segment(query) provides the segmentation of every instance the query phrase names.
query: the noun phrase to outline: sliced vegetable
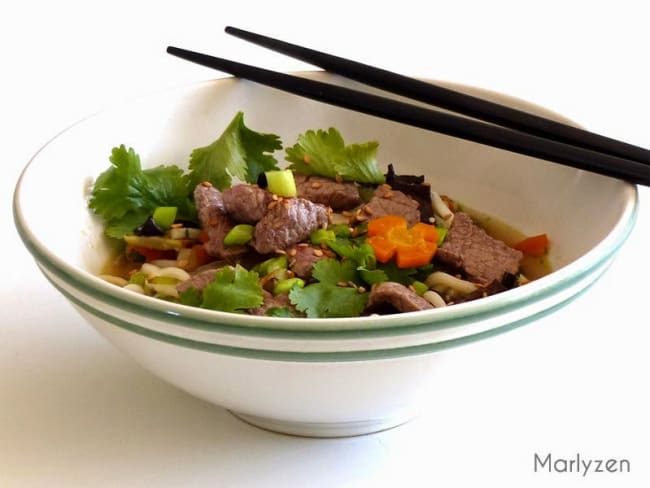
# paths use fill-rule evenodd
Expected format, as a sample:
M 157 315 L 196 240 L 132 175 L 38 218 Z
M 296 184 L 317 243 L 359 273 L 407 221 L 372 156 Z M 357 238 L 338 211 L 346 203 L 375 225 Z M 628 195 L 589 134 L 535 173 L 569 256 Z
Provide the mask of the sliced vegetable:
M 284 293 L 288 293 L 295 285 L 301 288 L 305 286 L 305 282 L 300 278 L 294 277 L 292 278 L 288 278 L 280 281 L 274 286 L 273 291 L 273 295 L 278 295 Z
M 429 290 L 429 287 L 424 283 L 420 281 L 416 280 L 411 284 L 414 290 L 418 295 L 422 296 L 425 292 Z
M 182 249 L 179 253 L 178 264 L 182 269 L 192 270 L 209 263 L 213 261 L 213 257 L 209 255 L 203 244 L 197 244 L 188 249 L 190 251 L 186 256 L 187 261 L 181 260 L 181 256 Z
M 431 261 L 437 249 L 438 234 L 435 227 L 429 224 L 417 223 L 408 229 L 406 219 L 396 215 L 387 215 L 371 220 L 368 225 L 368 237 L 365 241 L 372 247 L 378 262 L 386 263 L 394 258 L 398 268 L 412 268 L 426 265 Z
M 328 230 L 332 232 L 338 237 L 351 237 L 352 235 L 352 231 L 350 227 L 347 225 L 339 224 L 337 225 L 332 225 L 328 227 Z
M 160 206 L 155 208 L 152 218 L 154 222 L 159 228 L 164 229 L 169 229 L 174 222 L 176 218 L 178 209 L 174 206 Z
M 441 246 L 444 241 L 446 237 L 448 232 L 448 228 L 437 226 L 436 225 L 436 229 L 438 236 L 437 244 L 439 248 L 439 246 Z
M 370 220 L 368 225 L 367 236 L 372 237 L 378 235 L 384 235 L 389 230 L 395 228 L 402 228 L 406 229 L 408 225 L 408 221 L 404 217 L 396 215 L 386 215 L 381 217 Z
M 172 239 L 189 239 L 200 240 L 202 232 L 199 228 L 185 227 L 172 227 L 169 231 L 169 237 Z
M 238 224 L 229 231 L 224 238 L 224 245 L 227 246 L 243 245 L 249 242 L 252 238 L 254 234 L 254 226 L 247 224 Z
M 267 171 L 264 173 L 266 177 L 268 191 L 279 196 L 286 197 L 293 197 L 297 196 L 297 190 L 295 181 L 293 171 L 289 170 L 275 170 L 273 171 Z
M 532 236 L 522 240 L 513 247 L 527 255 L 535 257 L 543 257 L 548 251 L 550 242 L 548 238 L 547 234 L 540 234 L 538 235 Z
M 125 235 L 123 238 L 126 243 L 132 247 L 153 249 L 154 250 L 178 250 L 184 246 L 185 241 L 176 239 L 171 239 L 159 236 L 147 236 Z
M 261 276 L 265 276 L 273 272 L 281 269 L 286 270 L 288 267 L 288 261 L 287 256 L 283 254 L 266 260 L 254 266 L 252 270 L 259 274 Z
M 327 229 L 316 229 L 310 236 L 310 240 L 312 244 L 317 245 L 323 244 L 336 239 L 336 235 L 334 231 Z

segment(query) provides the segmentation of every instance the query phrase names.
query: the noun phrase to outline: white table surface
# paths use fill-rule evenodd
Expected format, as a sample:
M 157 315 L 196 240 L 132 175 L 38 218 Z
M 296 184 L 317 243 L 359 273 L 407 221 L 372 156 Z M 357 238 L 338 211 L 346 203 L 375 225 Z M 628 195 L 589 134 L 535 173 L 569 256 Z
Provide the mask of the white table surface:
M 419 419 L 387 432 L 354 438 L 322 440 L 290 437 L 266 432 L 244 424 L 222 409 L 188 396 L 148 374 L 104 341 L 41 276 L 14 231 L 10 199 L 21 168 L 42 144 L 76 119 L 118 102 L 153 90 L 221 75 L 173 58 L 163 52 L 169 43 L 278 69 L 301 69 L 307 66 L 224 35 L 223 26 L 231 24 L 401 72 L 482 86 L 531 100 L 569 116 L 590 129 L 646 147 L 650 146 L 648 49 L 650 38 L 643 2 L 537 2 L 538 8 L 523 2 L 427 2 L 358 2 L 160 2 L 38 2 L 31 0 L 0 6 L 1 221 L 4 227 L 2 279 L 0 283 L 0 487 L 176 486 L 261 487 L 418 486 L 635 487 L 650 486 L 649 372 L 648 331 L 650 220 L 648 188 L 640 188 L 641 207 L 637 226 L 615 263 L 595 286 L 564 309 L 529 326 L 476 345 L 472 362 L 456 360 L 452 353 L 440 373 L 436 402 Z M 630 474 L 552 474 L 533 471 L 534 453 L 563 457 L 622 458 L 630 461 Z

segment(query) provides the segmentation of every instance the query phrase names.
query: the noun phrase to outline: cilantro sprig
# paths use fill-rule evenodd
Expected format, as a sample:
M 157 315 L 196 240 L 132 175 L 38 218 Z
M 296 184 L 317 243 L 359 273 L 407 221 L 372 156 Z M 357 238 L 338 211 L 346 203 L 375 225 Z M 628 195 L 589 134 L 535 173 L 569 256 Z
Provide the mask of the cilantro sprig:
M 216 140 L 207 146 L 194 149 L 190 155 L 189 170 L 189 183 L 192 188 L 204 181 L 208 181 L 218 189 L 223 190 L 230 187 L 232 182 L 232 177 L 251 183 L 256 183 L 259 176 L 263 171 L 278 170 L 277 161 L 271 154 L 276 150 L 282 149 L 282 144 L 278 136 L 274 134 L 264 134 L 251 130 L 245 125 L 243 112 L 238 112 L 226 129 Z
M 377 162 L 377 155 L 378 143 L 374 141 L 357 144 L 346 145 L 339 131 L 333 127 L 326 130 L 310 130 L 299 136 L 297 143 L 292 147 L 286 148 L 286 159 L 291 163 L 289 167 L 298 173 L 309 175 L 317 175 L 332 178 L 339 176 L 345 180 L 368 184 L 380 184 L 385 182 L 385 177 L 379 169 Z
M 355 286 L 340 286 L 348 283 L 359 284 L 361 280 L 357 269 L 357 265 L 353 260 L 341 261 L 331 258 L 318 260 L 313 266 L 312 276 L 318 281 L 303 288 L 295 287 L 289 292 L 289 299 L 296 309 L 304 313 L 310 318 L 339 317 L 348 317 L 359 316 L 365 308 L 368 298 L 368 292 L 362 292 Z
M 106 221 L 105 234 L 118 239 L 130 233 L 150 216 L 157 206 L 177 206 L 179 219 L 196 220 L 196 211 L 192 198 L 193 189 L 201 182 L 208 181 L 221 190 L 230 186 L 234 177 L 254 184 L 261 172 L 279 168 L 271 152 L 283 148 L 278 135 L 258 133 L 245 125 L 243 113 L 239 111 L 218 139 L 209 145 L 193 150 L 190 156 L 189 169 L 187 173 L 176 165 L 162 166 L 143 170 L 139 156 L 132 147 L 127 149 L 124 145 L 113 148 L 109 159 L 111 166 L 96 179 L 90 194 L 89 207 Z
M 112 149 L 109 160 L 112 166 L 98 176 L 94 184 L 89 201 L 89 207 L 106 221 L 106 234 L 111 237 L 120 238 L 147 219 L 157 206 L 176 206 L 180 215 L 185 218 L 193 218 L 195 212 L 194 205 L 189 197 L 190 191 L 182 170 L 176 166 L 158 166 L 154 168 L 142 170 L 139 155 L 132 149 L 122 145 Z
M 239 264 L 234 267 L 227 266 L 218 270 L 212 282 L 205 287 L 201 293 L 192 287 L 180 295 L 181 303 L 216 310 L 235 313 L 243 313 L 249 309 L 259 307 L 263 302 L 263 292 L 259 280 L 259 276 L 256 272 L 247 270 Z

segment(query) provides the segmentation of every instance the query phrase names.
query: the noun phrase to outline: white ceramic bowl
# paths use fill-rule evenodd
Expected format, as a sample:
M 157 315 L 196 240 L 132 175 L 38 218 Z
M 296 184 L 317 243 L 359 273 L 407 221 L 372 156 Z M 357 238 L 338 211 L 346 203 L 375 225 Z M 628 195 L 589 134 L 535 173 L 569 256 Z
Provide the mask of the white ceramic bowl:
M 422 398 L 436 385 L 429 382 L 439 351 L 498 335 L 551 312 L 564 305 L 602 274 L 632 230 L 637 212 L 637 187 L 617 180 L 378 119 L 265 88 L 249 82 L 225 78 L 159 93 L 82 120 L 55 137 L 31 159 L 17 185 L 14 202 L 15 223 L 22 239 L 45 276 L 101 334 L 151 372 L 187 392 L 224 407 L 255 425 L 287 433 L 320 436 L 354 435 L 396 426 L 416 415 Z M 337 127 L 349 143 L 378 139 L 380 164 L 394 163 L 401 173 L 425 174 L 436 190 L 506 222 L 527 234 L 548 233 L 552 240 L 550 260 L 555 272 L 525 286 L 487 298 L 442 309 L 378 317 L 343 319 L 288 319 L 246 316 L 191 308 L 131 293 L 95 277 L 108 254 L 100 223 L 87 209 L 86 193 L 93 178 L 106 169 L 111 148 L 120 144 L 131 146 L 141 155 L 144 167 L 165 164 L 186 165 L 191 150 L 215 140 L 238 110 L 244 110 L 247 125 L 255 130 L 279 134 L 288 146 L 306 129 Z M 519 100 L 471 87 L 455 88 L 549 116 L 558 116 Z M 316 72 L 302 74 L 332 81 L 328 75 Z

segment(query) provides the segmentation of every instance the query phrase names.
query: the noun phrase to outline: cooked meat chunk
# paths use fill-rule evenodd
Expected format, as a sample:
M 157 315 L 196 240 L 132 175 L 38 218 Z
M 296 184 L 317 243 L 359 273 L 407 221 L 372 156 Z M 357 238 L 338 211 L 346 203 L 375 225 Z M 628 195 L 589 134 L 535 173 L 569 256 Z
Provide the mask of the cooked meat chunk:
M 181 293 L 190 289 L 191 288 L 201 291 L 209 284 L 213 281 L 216 274 L 219 268 L 212 268 L 196 273 L 189 279 L 180 283 L 176 287 L 177 291 Z
M 370 293 L 367 308 L 369 311 L 380 307 L 385 304 L 389 304 L 395 309 L 400 312 L 409 312 L 430 309 L 434 308 L 433 305 L 410 289 L 400 283 L 387 281 L 379 284 L 373 287 Z
M 202 228 L 208 235 L 209 240 L 205 244 L 205 249 L 209 255 L 224 259 L 232 259 L 240 256 L 248 250 L 245 246 L 224 246 L 223 241 L 226 234 L 232 229 L 233 225 L 225 210 L 222 193 L 212 186 L 203 184 L 198 184 L 194 191 L 194 196 L 198 217 Z
M 300 198 L 284 198 L 271 203 L 266 213 L 256 225 L 253 243 L 255 250 L 261 254 L 266 254 L 280 250 L 286 250 L 291 246 L 307 239 L 313 231 L 328 223 L 329 217 L 329 209 L 323 205 L 314 203 L 308 200 Z
M 394 190 L 400 191 L 414 199 L 419 203 L 420 217 L 422 222 L 429 223 L 434 216 L 431 194 L 431 190 L 430 185 L 426 182 L 424 176 L 408 175 L 397 175 L 392 164 L 388 164 L 388 171 L 385 176 L 387 184 Z
M 457 212 L 443 244 L 436 253 L 436 258 L 446 264 L 465 273 L 470 279 L 485 284 L 495 280 L 500 281 L 505 273 L 517 274 L 523 256 L 521 252 L 510 247 L 503 242 L 493 238 L 473 222 L 470 216 L 463 212 Z
M 268 310 L 275 308 L 288 308 L 290 311 L 295 312 L 295 307 L 289 302 L 288 294 L 284 293 L 276 296 L 265 290 L 263 292 L 264 300 L 261 306 L 248 310 L 248 314 L 263 316 L 267 314 Z
M 290 248 L 287 252 L 289 259 L 289 269 L 298 277 L 305 279 L 310 278 L 313 265 L 319 260 L 325 258 L 332 258 L 336 256 L 331 250 L 309 245 L 300 244 Z
M 380 185 L 375 191 L 373 197 L 364 207 L 371 219 L 387 215 L 402 215 L 407 219 L 410 226 L 420 221 L 420 217 L 419 205 L 417 201 L 403 193 L 399 191 L 393 190 L 389 185 Z
M 315 203 L 320 203 L 330 207 L 335 211 L 340 211 L 354 208 L 362 203 L 362 200 L 355 184 L 346 182 L 338 182 L 332 179 L 313 175 L 308 176 L 296 174 L 295 178 L 298 196 L 309 200 Z
M 223 192 L 223 203 L 226 213 L 235 221 L 239 223 L 254 224 L 262 218 L 266 211 L 268 205 L 272 200 L 272 194 L 256 185 L 244 184 L 238 184 L 228 189 Z

